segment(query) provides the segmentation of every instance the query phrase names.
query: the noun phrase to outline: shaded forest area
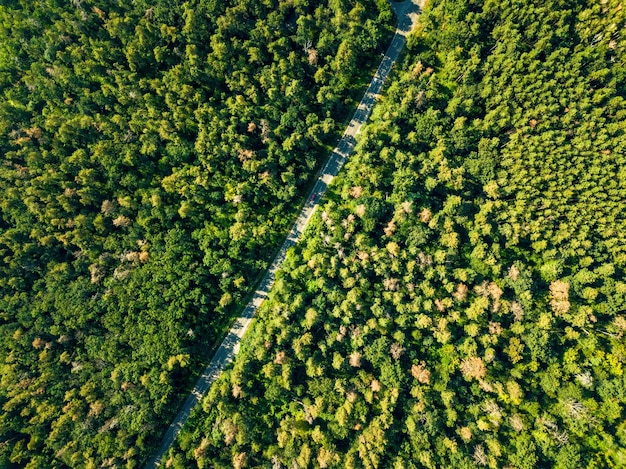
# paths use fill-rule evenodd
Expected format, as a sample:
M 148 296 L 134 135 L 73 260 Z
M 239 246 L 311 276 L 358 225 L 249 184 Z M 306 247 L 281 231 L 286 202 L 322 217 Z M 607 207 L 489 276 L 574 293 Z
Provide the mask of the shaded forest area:
M 137 467 L 149 456 L 216 341 L 290 226 L 305 190 L 369 78 L 368 74 L 392 34 L 394 19 L 386 0 L 165 1 L 24 0 L 0 3 L 0 242 L 0 467 Z
M 409 51 L 340 178 L 335 183 L 302 242 L 292 250 L 233 367 L 221 377 L 190 420 L 169 457 L 168 467 L 381 468 L 626 468 L 626 282 L 624 276 L 626 265 L 626 66 L 625 9 L 621 1 L 432 0 L 409 42 Z

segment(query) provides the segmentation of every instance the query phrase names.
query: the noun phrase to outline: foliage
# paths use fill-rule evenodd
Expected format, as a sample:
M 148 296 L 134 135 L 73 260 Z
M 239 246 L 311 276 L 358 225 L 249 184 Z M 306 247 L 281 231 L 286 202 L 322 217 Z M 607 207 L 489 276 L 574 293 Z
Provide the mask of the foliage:
M 26 467 L 138 467 L 156 444 L 213 344 L 247 294 L 293 220 L 307 186 L 353 103 L 381 47 L 388 41 L 393 14 L 384 0 L 311 2 L 302 0 L 226 1 L 44 1 L 0 2 L 0 153 L 0 358 L 0 465 Z
M 626 466 L 626 374 L 626 342 L 625 223 L 623 209 L 626 192 L 625 12 L 619 0 L 598 2 L 549 0 L 544 2 L 441 0 L 430 5 L 410 41 L 410 51 L 350 160 L 303 241 L 293 249 L 234 366 L 216 383 L 169 456 L 171 467 L 252 467 L 431 468 L 442 467 L 589 468 Z

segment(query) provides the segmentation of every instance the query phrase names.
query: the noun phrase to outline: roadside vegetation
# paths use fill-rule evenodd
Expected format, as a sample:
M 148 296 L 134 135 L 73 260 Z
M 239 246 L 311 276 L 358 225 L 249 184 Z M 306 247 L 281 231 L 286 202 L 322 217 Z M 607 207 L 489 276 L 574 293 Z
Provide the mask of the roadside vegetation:
M 232 369 L 219 379 L 183 431 L 166 465 L 173 468 L 309 467 L 366 468 L 626 468 L 626 280 L 626 164 L 626 65 L 625 10 L 621 1 L 511 1 L 432 0 L 409 42 L 409 50 L 359 142 L 357 150 L 332 188 L 303 240 L 291 252 Z

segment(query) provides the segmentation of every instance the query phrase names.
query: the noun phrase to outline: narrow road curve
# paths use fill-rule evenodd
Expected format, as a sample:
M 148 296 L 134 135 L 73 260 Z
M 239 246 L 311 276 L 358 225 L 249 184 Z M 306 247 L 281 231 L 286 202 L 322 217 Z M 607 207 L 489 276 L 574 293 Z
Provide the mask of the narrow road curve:
M 398 20 L 398 26 L 392 41 L 341 139 L 322 170 L 303 208 L 290 232 L 263 278 L 250 301 L 237 319 L 199 379 L 176 417 L 169 427 L 156 454 L 147 465 L 146 469 L 158 468 L 163 457 L 168 451 L 187 420 L 193 408 L 202 398 L 227 365 L 231 362 L 239 350 L 240 342 L 247 330 L 257 310 L 267 296 L 274 282 L 276 274 L 285 258 L 287 250 L 297 242 L 330 184 L 354 149 L 355 137 L 369 117 L 374 104 L 389 73 L 405 44 L 407 35 L 414 25 L 424 0 L 406 0 L 400 3 L 390 2 Z

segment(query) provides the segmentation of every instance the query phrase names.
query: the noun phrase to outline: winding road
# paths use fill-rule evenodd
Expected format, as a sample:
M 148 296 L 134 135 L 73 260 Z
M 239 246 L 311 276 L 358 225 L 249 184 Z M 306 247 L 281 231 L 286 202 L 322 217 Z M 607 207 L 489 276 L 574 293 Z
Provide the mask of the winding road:
M 373 106 L 392 67 L 406 43 L 407 35 L 415 24 L 424 0 L 406 0 L 400 3 L 390 2 L 398 20 L 398 25 L 393 39 L 342 137 L 323 168 L 304 206 L 286 239 L 264 276 L 250 301 L 237 319 L 201 376 L 166 433 L 157 452 L 147 465 L 146 469 L 158 468 L 163 457 L 170 448 L 178 434 L 186 422 L 193 408 L 202 398 L 227 365 L 232 361 L 239 350 L 241 340 L 246 332 L 257 310 L 267 296 L 274 282 L 276 274 L 285 258 L 287 250 L 297 242 L 330 184 L 354 149 L 356 135 L 370 116 Z

